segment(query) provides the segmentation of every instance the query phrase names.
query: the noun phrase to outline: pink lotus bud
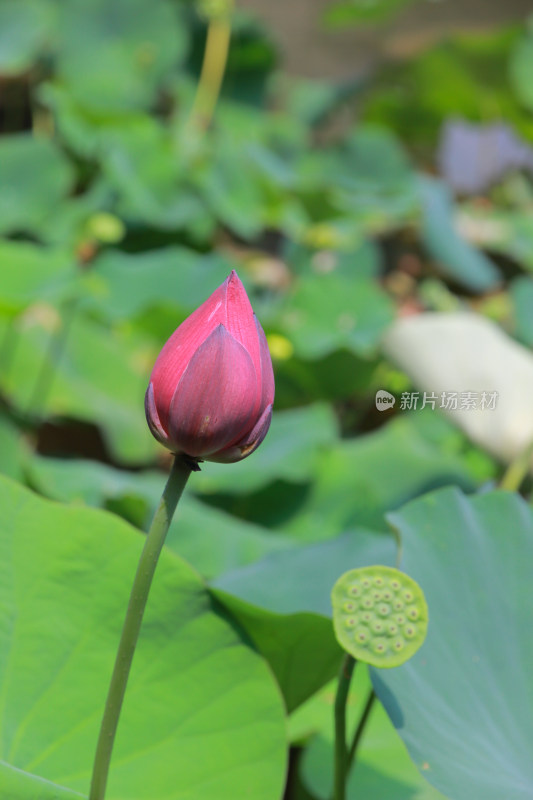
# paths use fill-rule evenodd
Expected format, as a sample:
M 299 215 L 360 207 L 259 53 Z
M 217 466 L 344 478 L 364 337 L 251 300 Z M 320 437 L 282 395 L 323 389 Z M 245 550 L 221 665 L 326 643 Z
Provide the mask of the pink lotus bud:
M 154 437 L 173 452 L 183 454 L 194 460 L 204 460 L 230 463 L 243 459 L 254 451 L 264 439 L 270 426 L 274 396 L 274 381 L 272 364 L 264 332 L 254 314 L 244 287 L 233 270 L 224 283 L 194 312 L 182 323 L 162 348 L 153 369 L 145 399 L 145 408 L 148 424 Z

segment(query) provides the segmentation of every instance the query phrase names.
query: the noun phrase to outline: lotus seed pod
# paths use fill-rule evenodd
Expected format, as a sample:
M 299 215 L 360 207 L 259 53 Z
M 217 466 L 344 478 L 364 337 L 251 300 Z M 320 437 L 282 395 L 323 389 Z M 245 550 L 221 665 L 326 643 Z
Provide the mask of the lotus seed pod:
M 397 666 L 408 660 L 421 646 L 426 636 L 428 620 L 428 610 L 423 591 L 415 581 L 400 571 L 386 566 L 372 566 L 348 571 L 337 580 L 332 591 L 333 621 L 336 638 L 344 649 L 357 659 L 377 667 L 387 668 Z
M 364 628 L 360 628 L 355 631 L 354 640 L 361 646 L 366 646 L 370 638 L 369 630 Z

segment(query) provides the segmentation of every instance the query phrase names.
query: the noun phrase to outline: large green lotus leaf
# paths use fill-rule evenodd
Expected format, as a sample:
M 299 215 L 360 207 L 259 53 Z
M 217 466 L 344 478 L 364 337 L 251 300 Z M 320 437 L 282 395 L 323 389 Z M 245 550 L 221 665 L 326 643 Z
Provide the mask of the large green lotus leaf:
M 160 498 L 165 481 L 165 474 L 157 470 L 135 471 L 121 470 L 94 460 L 46 457 L 36 454 L 26 463 L 25 470 L 29 484 L 39 492 L 47 497 L 64 503 L 83 504 L 104 508 L 124 498 L 132 497 L 143 503 L 143 509 L 138 523 L 143 526 L 148 523 Z
M 220 508 L 237 517 L 247 520 L 256 524 L 283 533 L 286 522 L 291 522 L 294 517 L 304 505 L 311 489 L 311 482 L 295 483 L 284 480 L 274 480 L 261 489 L 244 494 L 217 493 L 209 495 L 202 495 L 202 499 L 211 505 Z M 293 545 L 296 543 L 293 538 Z
M 5 797 L 11 800 L 78 800 L 82 798 L 86 799 L 86 795 L 60 786 L 54 783 L 16 768 L 0 760 L 0 786 Z
M 294 167 L 294 155 L 306 145 L 308 132 L 294 117 L 287 114 L 272 114 L 265 110 L 226 101 L 217 106 L 218 124 L 212 140 L 211 156 L 199 160 L 192 180 L 199 188 L 206 204 L 221 221 L 246 238 L 265 228 L 272 228 L 285 233 L 286 237 L 299 236 L 309 224 L 309 217 L 298 191 L 297 174 Z M 248 58 L 252 51 L 246 48 Z M 242 75 L 239 80 L 242 87 Z
M 259 181 L 253 174 L 253 166 L 248 159 L 246 150 L 222 141 L 218 145 L 215 158 L 207 161 L 193 173 L 194 184 L 208 207 L 218 219 L 245 239 L 255 237 L 259 234 L 264 226 L 265 197 Z
M 350 774 L 347 789 L 347 800 L 366 798 L 377 800 L 435 800 L 444 797 L 424 780 L 411 760 L 404 745 L 381 704 L 377 701 L 372 710 L 358 748 L 355 766 Z M 289 725 L 291 741 L 301 742 L 315 734 L 303 755 L 300 767 L 302 780 L 313 795 L 321 800 L 329 800 L 333 786 L 333 711 L 336 687 L 336 682 L 332 682 L 322 691 L 309 700 L 291 715 Z M 361 715 L 371 687 L 367 669 L 362 664 L 356 668 L 347 701 L 347 724 L 348 736 L 353 735 Z
M 531 591 L 531 565 L 533 561 L 533 517 L 530 507 L 518 496 L 496 491 L 469 499 L 452 488 L 418 499 L 390 516 L 391 524 L 399 531 L 403 546 L 402 568 L 420 583 L 426 595 L 430 618 L 427 640 L 411 661 L 395 670 L 371 672 L 377 692 L 417 766 L 434 786 L 455 800 L 471 800 L 474 796 L 490 800 L 525 800 L 533 795 L 533 640 L 530 634 L 533 606 Z
M 323 617 L 305 612 L 286 615 L 273 613 L 238 600 L 238 599 L 217 591 L 215 595 L 230 611 L 255 644 L 258 650 L 268 662 L 277 680 L 283 695 L 287 711 L 291 712 L 332 678 L 336 674 L 342 655 L 342 651 L 332 632 L 331 622 Z
M 191 159 L 177 141 L 169 127 L 164 125 L 155 117 L 136 111 L 119 112 L 115 109 L 92 111 L 75 101 L 71 94 L 59 85 L 49 83 L 41 86 L 39 92 L 40 100 L 51 109 L 62 137 L 77 154 L 101 163 L 102 185 L 111 193 L 115 212 L 128 220 L 167 230 L 186 227 L 189 237 L 210 232 L 214 223 L 197 194 L 190 191 L 182 183 L 191 171 Z
M 194 566 L 205 578 L 210 579 L 255 562 L 272 553 L 287 550 L 293 546 L 293 542 L 290 538 L 240 519 L 192 498 L 186 498 L 176 515 L 168 533 L 167 546 Z
M 165 127 L 152 117 L 140 117 L 135 126 L 124 124 L 103 130 L 100 136 L 102 169 L 107 180 L 118 193 L 117 210 L 123 217 L 166 230 L 186 227 L 189 237 L 212 232 L 214 222 L 197 193 L 189 189 L 185 181 L 191 170 L 191 159 L 183 148 L 183 153 L 170 129 Z
M 0 794 L 13 800 L 38 796 L 48 800 L 64 797 L 55 787 L 41 784 L 32 796 L 28 789 L 32 774 L 74 791 L 87 792 L 92 760 L 107 688 L 129 592 L 144 537 L 118 518 L 97 510 L 68 508 L 46 501 L 6 479 L 0 479 L 1 587 L 0 706 L 2 760 L 21 772 L 0 771 Z M 264 662 L 243 640 L 233 624 L 217 611 L 197 573 L 181 559 L 164 549 L 156 573 L 126 695 L 111 766 L 108 800 L 154 800 L 251 797 L 278 800 L 282 791 L 285 767 L 285 732 L 281 697 Z
M 484 292 L 498 285 L 501 277 L 496 265 L 480 251 L 476 249 L 460 236 L 454 225 L 452 198 L 451 193 L 443 183 L 431 178 L 420 178 L 420 189 L 423 209 L 422 224 L 422 239 L 431 257 L 436 261 L 441 272 L 460 284 L 475 292 Z
M 385 529 L 384 514 L 423 492 L 448 484 L 457 484 L 466 489 L 472 489 L 476 486 L 460 456 L 432 442 L 417 428 L 416 421 L 404 416 L 393 420 L 376 431 L 351 440 L 343 440 L 323 453 L 318 466 L 317 477 L 305 501 L 298 509 L 298 513 L 284 525 L 284 530 L 292 535 L 309 540 L 326 538 L 355 525 L 364 525 Z
M 72 0 L 60 6 L 56 67 L 58 75 L 73 97 L 87 108 L 97 110 L 143 108 L 152 101 L 158 88 L 171 71 L 177 67 L 185 54 L 187 44 L 186 29 L 176 6 L 166 0 L 154 0 L 148 5 L 142 0 L 115 0 L 111 6 L 103 0 Z
M 358 279 L 378 279 L 382 269 L 382 255 L 376 244 L 369 240 L 362 240 L 356 247 L 345 250 L 331 251 L 325 251 L 320 248 L 316 249 L 302 242 L 287 242 L 285 249 L 285 258 L 290 267 L 291 271 L 303 276 L 308 276 L 322 272 L 331 272 L 353 281 L 354 275 Z
M 113 209 L 115 194 L 104 178 L 98 176 L 84 193 L 68 199 L 61 207 L 61 212 L 48 221 L 42 237 L 50 246 L 62 246 L 78 253 L 81 258 L 85 256 L 84 249 L 87 244 L 86 255 L 92 255 L 91 248 L 118 244 L 123 238 L 126 231 L 124 223 L 114 214 L 110 213 L 107 209 Z M 81 264 L 82 271 L 86 265 Z
M 298 280 L 287 297 L 278 321 L 279 328 L 292 342 L 297 355 L 310 359 L 321 358 L 338 349 L 346 348 L 359 355 L 368 355 L 375 351 L 380 338 L 393 317 L 392 305 L 386 296 L 373 281 L 357 277 L 355 271 L 352 277 L 332 273 L 312 275 Z
M 29 69 L 42 50 L 53 23 L 52 5 L 44 0 L 4 0 L 0 6 L 0 73 L 4 76 L 11 74 L 16 75 Z
M 213 582 L 214 587 L 256 606 L 281 614 L 308 612 L 332 618 L 331 591 L 336 581 L 347 569 L 378 564 L 394 566 L 396 557 L 396 547 L 394 539 L 389 533 L 371 531 L 360 528 L 346 533 L 329 541 L 294 547 L 285 551 L 268 555 L 260 561 L 222 576 Z
M 30 314 L 31 309 L 15 323 L 17 327 L 16 344 L 11 355 L 9 368 L 0 374 L 0 383 L 4 392 L 17 407 L 41 415 L 64 415 L 94 423 L 100 426 L 107 441 L 115 454 L 124 461 L 141 462 L 150 458 L 157 450 L 157 445 L 147 428 L 144 412 L 144 393 L 146 388 L 149 363 L 146 344 L 131 339 L 128 335 L 104 328 L 74 312 L 70 317 L 61 319 L 52 307 L 43 307 Z M 51 348 L 51 338 L 61 335 L 62 325 L 68 327 L 63 347 Z M 35 396 L 38 375 L 42 375 L 46 368 L 46 388 Z
M 56 82 L 45 82 L 38 87 L 38 96 L 40 101 L 52 111 L 60 136 L 74 152 L 87 158 L 101 158 L 107 141 L 119 139 L 121 135 L 127 137 L 147 137 L 154 136 L 156 131 L 160 132 L 164 129 L 157 121 L 139 110 L 120 110 L 115 109 L 89 110 L 79 103 L 65 87 Z
M 332 185 L 336 203 L 350 213 L 372 231 L 384 230 L 413 217 L 419 206 L 413 169 L 399 140 L 386 128 L 368 124 L 358 128 L 339 149 L 336 180 Z
M 109 509 L 143 528 L 147 527 L 161 495 L 165 480 L 163 473 L 155 471 L 127 472 L 94 461 L 73 459 L 58 459 L 35 456 L 26 463 L 26 473 L 31 485 L 50 498 L 72 503 L 83 503 Z M 190 563 L 207 579 L 258 560 L 268 553 L 294 546 L 289 538 L 244 521 L 203 503 L 187 494 L 181 501 L 167 536 L 167 546 Z M 0 451 L 0 467 L 4 455 Z M 0 425 L 0 443 L 2 440 L 2 429 Z
M 217 128 L 216 135 L 226 141 L 232 141 L 248 149 L 252 143 L 260 143 L 266 146 L 277 155 L 277 169 L 270 163 L 273 178 L 275 173 L 279 181 L 285 186 L 291 185 L 294 174 L 293 167 L 286 164 L 284 169 L 280 163 L 296 152 L 307 147 L 309 134 L 308 128 L 299 121 L 294 114 L 272 114 L 268 107 L 246 104 L 238 101 L 233 101 L 225 97 L 217 107 L 217 118 L 220 123 L 220 129 Z
M 24 232 L 29 233 L 39 233 L 45 229 L 47 219 L 58 212 L 58 206 L 67 194 L 73 183 L 73 169 L 50 139 L 33 137 L 27 133 L 1 137 L 0 143 L 0 233 Z
M 204 466 L 197 482 L 200 491 L 205 493 L 222 492 L 239 495 L 262 487 L 276 479 L 282 479 L 293 482 L 305 482 L 312 477 L 326 447 L 337 440 L 337 426 L 331 407 L 321 404 L 317 404 L 275 413 L 266 438 L 259 448 L 250 458 L 232 465 L 232 469 L 228 470 L 226 465 L 211 463 Z
M 129 254 L 118 251 L 108 251 L 94 262 L 89 277 L 95 295 L 94 304 L 107 319 L 116 320 L 132 318 L 152 307 L 173 305 L 177 310 L 175 328 L 186 314 L 190 313 L 206 299 L 209 293 L 209 286 L 213 290 L 224 281 L 231 269 L 229 263 L 222 257 L 212 254 L 204 256 L 182 247 L 169 247 L 164 249 L 136 254 Z
M 283 692 L 288 710 L 292 710 L 314 693 L 336 673 L 340 662 L 341 650 L 333 634 L 330 594 L 333 584 L 348 566 L 361 566 L 375 563 L 394 564 L 395 546 L 392 536 L 360 530 L 345 534 L 332 541 L 270 554 L 257 562 L 230 572 L 216 579 L 213 584 L 216 595 L 240 622 L 270 664 Z
M 2 267 L 2 280 L 0 288 L 0 310 L 5 313 L 18 313 L 33 302 L 54 302 L 67 296 L 74 289 L 75 271 L 72 256 L 59 250 L 45 248 L 28 242 L 0 240 L 0 263 Z
M 21 479 L 23 475 L 23 466 L 27 457 L 26 446 L 22 438 L 21 432 L 4 416 L 0 414 L 0 472 L 15 479 Z
M 346 215 L 344 221 L 345 234 L 349 237 L 349 232 L 374 234 L 387 231 L 413 218 L 419 206 L 413 170 L 400 143 L 388 129 L 373 125 L 364 125 L 333 149 L 318 151 L 305 151 L 298 164 L 302 187 L 313 193 L 314 205 L 320 204 L 323 218 L 334 220 L 338 215 L 339 211 Z

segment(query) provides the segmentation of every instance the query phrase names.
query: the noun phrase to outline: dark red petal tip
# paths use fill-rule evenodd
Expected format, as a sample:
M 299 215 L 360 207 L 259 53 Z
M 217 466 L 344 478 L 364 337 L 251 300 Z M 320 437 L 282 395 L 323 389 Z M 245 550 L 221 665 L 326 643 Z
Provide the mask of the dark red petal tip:
M 148 425 L 154 437 L 167 447 L 169 443 L 169 438 L 162 426 L 155 403 L 154 390 L 152 382 L 150 382 L 145 395 L 145 413 Z
M 272 417 L 272 406 L 269 404 L 251 431 L 241 440 L 233 446 L 226 448 L 210 456 L 207 460 L 222 463 L 233 463 L 242 460 L 254 452 L 259 446 L 265 438 L 270 426 Z

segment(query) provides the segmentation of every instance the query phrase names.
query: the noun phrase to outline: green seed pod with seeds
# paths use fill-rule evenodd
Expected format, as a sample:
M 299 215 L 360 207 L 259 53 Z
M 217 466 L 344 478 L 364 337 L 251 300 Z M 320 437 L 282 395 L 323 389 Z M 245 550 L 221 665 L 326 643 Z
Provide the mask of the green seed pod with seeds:
M 397 666 L 408 660 L 421 646 L 426 636 L 428 621 L 428 610 L 423 591 L 413 579 L 396 569 L 384 566 L 371 566 L 348 571 L 337 580 L 332 591 L 333 620 L 336 637 L 344 650 L 357 659 L 377 667 L 388 668 Z M 376 589 L 382 595 L 376 599 Z M 354 614 L 356 607 L 360 613 Z

